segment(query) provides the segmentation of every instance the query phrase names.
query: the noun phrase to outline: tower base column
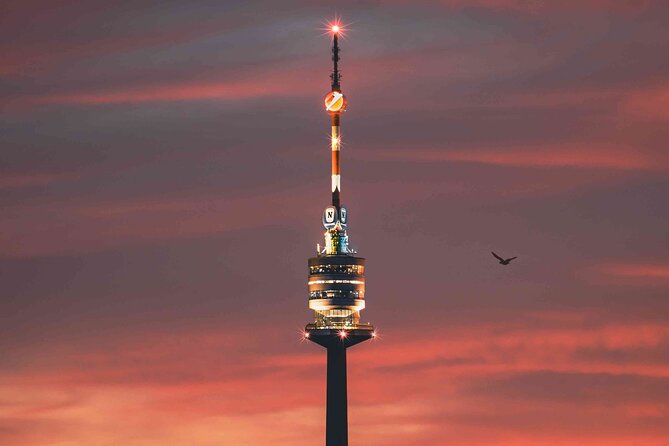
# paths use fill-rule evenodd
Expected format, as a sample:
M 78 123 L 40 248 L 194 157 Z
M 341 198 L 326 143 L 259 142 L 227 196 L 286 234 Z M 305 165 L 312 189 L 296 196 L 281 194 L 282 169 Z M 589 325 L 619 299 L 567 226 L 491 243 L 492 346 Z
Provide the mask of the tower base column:
M 327 397 L 326 420 L 326 446 L 348 446 L 347 398 L 346 346 L 341 341 L 327 347 Z
M 347 386 L 347 371 L 346 350 L 351 347 L 374 337 L 374 328 L 368 324 L 362 324 L 350 329 L 319 328 L 314 324 L 310 324 L 305 327 L 305 338 L 326 348 L 327 352 L 327 394 L 326 417 L 326 446 L 348 446 Z

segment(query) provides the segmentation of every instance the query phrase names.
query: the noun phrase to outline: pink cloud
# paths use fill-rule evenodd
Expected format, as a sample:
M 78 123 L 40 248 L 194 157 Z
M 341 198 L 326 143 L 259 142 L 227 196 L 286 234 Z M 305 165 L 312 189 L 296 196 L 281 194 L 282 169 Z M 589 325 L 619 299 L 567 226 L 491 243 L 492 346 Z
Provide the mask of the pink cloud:
M 0 177 L 0 189 L 15 189 L 40 186 L 44 186 L 63 179 L 72 178 L 72 175 L 68 174 L 44 173 L 27 173 L 23 174 L 17 173 L 19 174 L 5 174 Z
M 607 264 L 596 267 L 596 270 L 602 273 L 609 275 L 623 278 L 644 279 L 656 279 L 669 280 L 669 265 L 665 264 Z
M 4 57 L 0 65 L 0 74 L 11 75 L 39 72 L 43 73 L 55 67 L 86 58 L 97 57 L 130 52 L 150 48 L 160 48 L 191 41 L 211 35 L 245 26 L 245 22 L 238 19 L 222 19 L 218 17 L 202 17 L 197 20 L 181 20 L 170 22 L 161 22 L 161 26 L 139 26 L 135 28 L 116 27 L 112 26 L 113 20 L 120 18 L 114 14 L 120 10 L 113 5 L 100 2 L 84 5 L 63 5 L 59 8 L 44 7 L 43 2 L 27 2 L 16 2 L 3 11 L 5 22 L 17 29 L 28 29 L 24 36 L 22 32 L 16 39 L 0 43 L 0 48 Z M 138 6 L 132 13 L 136 20 L 156 15 L 157 11 L 151 11 L 151 7 Z M 67 30 L 73 27 L 85 29 L 87 32 L 72 33 Z M 43 38 L 30 37 L 34 35 L 40 36 L 40 30 Z
M 33 97 L 28 101 L 37 104 L 73 104 L 92 105 L 184 101 L 217 99 L 236 100 L 258 97 L 276 96 L 289 93 L 289 88 L 284 84 L 277 82 L 239 81 L 241 82 L 232 82 L 161 85 L 128 88 L 105 92 L 61 94 Z
M 415 162 L 467 162 L 515 167 L 556 168 L 584 168 L 626 170 L 665 170 L 669 168 L 669 160 L 661 159 L 646 154 L 632 147 L 605 147 L 584 144 L 582 145 L 559 145 L 555 146 L 547 145 L 502 147 L 493 149 L 487 148 L 481 148 L 446 150 L 423 149 L 393 150 L 369 150 L 356 152 L 355 157 L 367 159 L 395 160 Z
M 665 120 L 669 119 L 669 85 L 663 85 L 641 89 L 629 92 L 621 104 L 621 110 L 628 116 L 639 119 L 648 119 Z
M 514 444 L 525 445 L 534 439 L 545 445 L 564 444 L 581 435 L 579 418 L 603 427 L 588 431 L 589 443 L 611 444 L 608 438 L 634 438 L 649 442 L 662 438 L 646 428 L 634 427 L 635 420 L 667 420 L 669 409 L 652 394 L 653 388 L 638 387 L 630 402 L 629 389 L 636 385 L 633 377 L 669 378 L 669 366 L 639 360 L 628 364 L 574 354 L 583 349 L 647 348 L 660 346 L 669 339 L 669 327 L 661 324 L 634 324 L 579 328 L 583 319 L 569 317 L 563 327 L 548 329 L 494 325 L 442 328 L 410 334 L 389 332 L 380 340 L 352 350 L 349 357 L 351 438 L 363 444 L 419 444 L 438 446 L 446 435 L 452 444 L 506 444 L 499 438 L 516 438 Z M 92 340 L 87 347 L 69 345 L 50 357 L 39 367 L 2 371 L 0 417 L 15 426 L 12 443 L 19 446 L 38 445 L 43 438 L 73 443 L 118 442 L 134 446 L 188 441 L 203 445 L 232 442 L 241 446 L 268 442 L 273 445 L 307 445 L 324 435 L 324 353 L 318 346 L 303 344 L 304 353 L 290 354 L 280 351 L 264 355 L 252 354 L 263 339 L 243 335 L 229 330 L 198 330 L 167 333 L 125 333 L 117 340 Z M 517 389 L 518 395 L 505 396 L 506 389 L 496 390 L 495 383 L 513 378 L 522 384 L 524 376 L 549 372 L 566 376 L 617 375 L 625 393 L 602 382 L 600 392 L 609 392 L 612 399 L 604 405 L 591 398 L 571 402 L 566 398 L 548 399 L 540 404 Z M 553 430 L 556 415 L 560 420 L 560 434 L 545 435 L 544 429 Z M 472 392 L 472 386 L 488 385 L 489 391 Z M 0 440 L 9 436 L 0 429 Z
M 312 97 L 314 91 L 322 92 L 322 87 L 315 77 L 304 74 L 310 67 L 304 67 L 303 61 L 287 62 L 279 66 L 273 65 L 246 72 L 237 70 L 228 74 L 224 80 L 188 82 L 159 79 L 154 80 L 142 78 L 128 82 L 124 85 L 104 88 L 83 86 L 74 89 L 54 87 L 50 93 L 20 94 L 6 98 L 4 107 L 23 107 L 45 105 L 95 105 L 193 101 L 206 100 L 241 100 L 245 99 L 284 96 L 296 97 L 303 94 Z
M 298 214 L 297 209 L 304 203 L 318 203 L 316 191 L 311 192 L 301 189 L 293 191 L 275 191 L 256 195 L 243 194 L 209 197 L 205 196 L 189 197 L 118 200 L 92 204 L 86 202 L 76 203 L 50 203 L 30 205 L 18 205 L 7 209 L 0 218 L 0 239 L 3 243 L 1 255 L 23 257 L 81 252 L 93 252 L 113 247 L 212 234 L 217 234 L 275 223 L 278 217 Z M 282 198 L 286 196 L 300 197 L 306 194 L 315 196 L 287 202 Z
M 536 13 L 545 11 L 578 10 L 581 14 L 585 10 L 599 11 L 604 10 L 611 12 L 624 13 L 630 13 L 636 11 L 642 11 L 646 9 L 650 2 L 649 1 L 627 2 L 621 2 L 613 0 L 589 0 L 583 1 L 573 0 L 569 0 L 558 2 L 554 2 L 538 0 L 434 0 L 434 2 L 449 8 L 469 8 L 474 7 L 500 11 L 508 10 L 512 11 Z

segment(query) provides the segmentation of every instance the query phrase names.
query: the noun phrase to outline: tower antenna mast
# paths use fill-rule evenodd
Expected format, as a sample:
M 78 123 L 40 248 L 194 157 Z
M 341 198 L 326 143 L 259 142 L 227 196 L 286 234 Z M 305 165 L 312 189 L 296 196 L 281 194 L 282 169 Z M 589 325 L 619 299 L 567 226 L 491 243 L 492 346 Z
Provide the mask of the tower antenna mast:
M 333 43 L 332 52 L 333 70 L 330 76 L 332 82 L 331 87 L 333 91 L 340 91 L 340 75 L 338 70 L 339 54 L 338 37 L 339 39 L 339 26 L 337 25 L 333 25 L 333 28 L 336 26 L 337 30 L 336 32 L 333 30 Z
M 333 39 L 332 53 L 333 69 L 330 75 L 331 81 L 331 91 L 325 96 L 325 104 L 326 110 L 331 116 L 331 150 L 332 154 L 331 179 L 332 205 L 339 211 L 341 207 L 340 199 L 341 189 L 341 168 L 340 164 L 341 136 L 340 127 L 341 115 L 346 109 L 347 101 L 341 90 L 340 82 L 341 76 L 338 69 L 339 55 L 339 46 L 338 44 L 339 36 L 342 31 L 340 25 L 334 24 L 331 28 Z

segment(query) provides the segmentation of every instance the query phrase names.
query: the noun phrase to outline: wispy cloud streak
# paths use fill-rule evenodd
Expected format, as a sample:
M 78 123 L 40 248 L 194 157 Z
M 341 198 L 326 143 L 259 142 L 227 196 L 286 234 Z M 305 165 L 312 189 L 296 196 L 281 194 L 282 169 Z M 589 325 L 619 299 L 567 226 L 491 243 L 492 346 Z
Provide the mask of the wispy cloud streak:
M 354 156 L 361 159 L 394 160 L 410 162 L 466 162 L 516 167 L 555 168 L 609 169 L 618 170 L 664 170 L 669 169 L 669 165 L 632 147 L 627 148 L 613 147 L 603 147 L 595 145 L 572 146 L 568 145 L 560 146 L 538 145 L 533 147 L 529 146 L 520 147 L 516 146 L 491 149 L 474 147 L 470 149 L 455 149 L 429 150 L 418 148 L 403 150 L 368 150 L 356 152 Z

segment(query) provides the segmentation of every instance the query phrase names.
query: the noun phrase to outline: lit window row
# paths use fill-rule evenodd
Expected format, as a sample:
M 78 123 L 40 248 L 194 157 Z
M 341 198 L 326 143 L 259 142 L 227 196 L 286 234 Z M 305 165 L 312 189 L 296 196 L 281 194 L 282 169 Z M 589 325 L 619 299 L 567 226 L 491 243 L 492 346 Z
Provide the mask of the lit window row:
M 346 317 L 350 316 L 353 312 L 352 310 L 344 309 L 333 309 L 329 310 L 321 311 L 320 314 L 325 317 Z
M 325 291 L 311 291 L 309 294 L 309 299 L 326 299 L 341 298 L 356 299 L 360 299 L 364 298 L 364 292 L 356 290 L 355 291 L 337 290 L 327 290 Z
M 359 323 L 359 312 L 345 309 L 330 309 L 332 310 L 318 311 L 316 313 L 316 324 L 318 327 L 329 328 L 355 328 Z
M 364 274 L 364 265 L 316 265 L 309 267 L 309 274 L 325 274 L 329 273 L 340 274 L 353 274 L 360 275 Z
M 366 282 L 359 280 L 347 280 L 345 279 L 341 280 L 337 279 L 335 280 L 318 280 L 310 281 L 309 280 L 308 285 L 320 284 L 363 284 Z

